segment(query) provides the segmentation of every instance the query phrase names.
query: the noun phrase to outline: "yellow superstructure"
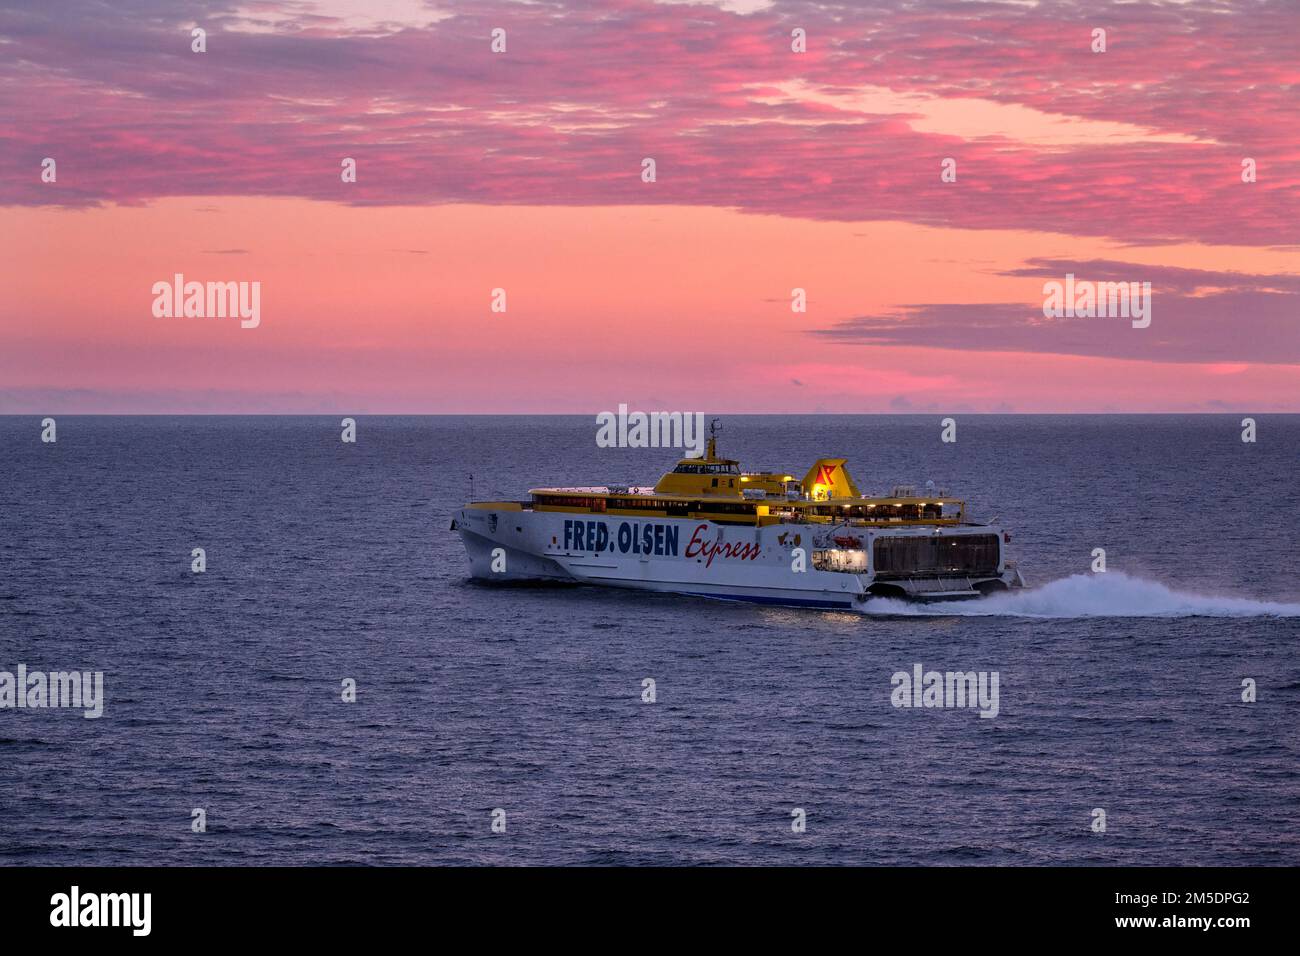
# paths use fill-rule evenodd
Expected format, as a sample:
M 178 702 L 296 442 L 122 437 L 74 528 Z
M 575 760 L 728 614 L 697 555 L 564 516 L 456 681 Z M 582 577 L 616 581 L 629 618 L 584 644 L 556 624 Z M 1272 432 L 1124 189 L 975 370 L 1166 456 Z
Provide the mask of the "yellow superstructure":
M 534 510 L 654 517 L 682 517 L 737 524 L 804 523 L 845 523 L 853 525 L 957 525 L 965 522 L 965 502 L 939 494 L 924 498 L 909 493 L 883 497 L 863 495 L 847 470 L 844 458 L 820 458 L 799 483 L 789 474 L 777 472 L 743 472 L 738 461 L 717 456 L 715 438 L 710 437 L 703 457 L 683 458 L 651 488 L 552 488 L 531 491 Z

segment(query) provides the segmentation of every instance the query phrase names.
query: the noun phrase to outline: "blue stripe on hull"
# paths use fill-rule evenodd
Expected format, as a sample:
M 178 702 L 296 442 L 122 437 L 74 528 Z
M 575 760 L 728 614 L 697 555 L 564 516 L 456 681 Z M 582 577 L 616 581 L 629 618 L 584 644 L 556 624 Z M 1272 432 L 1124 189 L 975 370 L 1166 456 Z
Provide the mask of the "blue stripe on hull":
M 810 599 L 786 598 L 757 595 L 742 595 L 716 594 L 700 592 L 677 592 L 693 596 L 719 600 L 772 605 L 807 607 L 830 609 L 850 609 L 853 603 Z

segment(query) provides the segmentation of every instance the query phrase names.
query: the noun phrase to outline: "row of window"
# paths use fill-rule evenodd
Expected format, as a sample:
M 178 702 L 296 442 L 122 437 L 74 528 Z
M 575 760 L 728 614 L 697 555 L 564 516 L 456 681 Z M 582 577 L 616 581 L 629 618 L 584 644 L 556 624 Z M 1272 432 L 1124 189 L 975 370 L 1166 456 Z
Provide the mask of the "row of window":
M 914 504 L 877 505 L 870 507 L 859 505 L 846 508 L 838 505 L 828 505 L 818 506 L 808 509 L 810 513 L 823 516 L 868 519 L 877 519 L 895 517 L 914 519 L 936 519 L 944 516 L 944 508 L 936 503 L 927 503 L 924 508 Z
M 708 513 L 743 514 L 752 516 L 757 513 L 755 505 L 738 503 L 697 501 L 688 502 L 669 500 L 645 499 L 610 500 L 607 507 L 622 510 L 645 510 L 666 511 L 670 513 L 704 512 Z
M 750 503 L 683 501 L 645 498 L 609 499 L 562 495 L 539 495 L 535 497 L 537 504 L 548 506 L 584 508 L 603 513 L 608 508 L 619 510 L 640 510 L 683 514 L 698 511 L 709 513 L 757 515 L 756 506 Z
M 678 474 L 704 474 L 713 475 L 718 474 L 739 475 L 739 466 L 734 464 L 679 464 L 673 471 Z
M 599 512 L 605 511 L 606 503 L 605 498 L 597 498 L 580 496 L 560 495 L 536 495 L 535 503 L 549 506 L 581 508 Z
M 666 511 L 680 514 L 689 511 L 703 511 L 712 513 L 756 515 L 755 504 L 723 502 L 687 502 L 647 498 L 633 498 L 618 500 L 572 495 L 540 495 L 535 497 L 538 504 L 560 507 L 580 508 L 603 513 L 608 507 L 623 510 Z M 928 504 L 923 510 L 915 505 L 901 505 L 866 507 L 819 506 L 806 509 L 806 513 L 834 518 L 879 519 L 894 517 L 917 519 L 935 519 L 943 516 L 943 509 L 935 504 Z

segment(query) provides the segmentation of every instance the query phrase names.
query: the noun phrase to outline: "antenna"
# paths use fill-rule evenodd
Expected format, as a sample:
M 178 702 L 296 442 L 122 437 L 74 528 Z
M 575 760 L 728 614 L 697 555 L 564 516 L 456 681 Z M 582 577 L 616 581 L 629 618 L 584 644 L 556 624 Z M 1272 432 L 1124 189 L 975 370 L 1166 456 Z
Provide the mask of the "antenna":
M 707 443 L 706 456 L 708 460 L 712 460 L 716 458 L 716 448 L 717 436 L 721 430 L 718 418 L 712 418 L 710 422 L 709 432 L 710 436 Z

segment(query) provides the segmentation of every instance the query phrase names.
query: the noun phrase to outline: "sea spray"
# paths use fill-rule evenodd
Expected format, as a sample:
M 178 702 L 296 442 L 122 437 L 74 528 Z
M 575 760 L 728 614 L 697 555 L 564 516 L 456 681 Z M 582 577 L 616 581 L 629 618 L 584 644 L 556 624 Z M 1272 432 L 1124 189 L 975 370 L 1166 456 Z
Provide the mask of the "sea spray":
M 1040 587 L 969 601 L 918 604 L 895 599 L 872 599 L 863 606 L 864 613 L 875 615 L 947 616 L 1003 616 L 1043 618 L 1132 617 L 1300 617 L 1300 604 L 1260 601 L 1252 599 L 1194 594 L 1176 591 L 1160 583 L 1113 571 L 1102 574 L 1079 574 L 1050 582 Z

